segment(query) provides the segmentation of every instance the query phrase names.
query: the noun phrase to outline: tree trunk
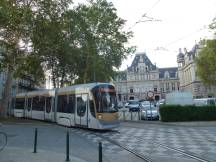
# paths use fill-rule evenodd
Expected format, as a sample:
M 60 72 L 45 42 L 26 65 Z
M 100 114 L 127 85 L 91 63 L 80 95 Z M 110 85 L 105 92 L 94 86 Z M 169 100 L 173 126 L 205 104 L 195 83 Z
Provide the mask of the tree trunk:
M 60 86 L 61 87 L 65 86 L 64 85 L 65 72 L 64 68 L 63 71 L 61 75 Z
M 7 116 L 7 112 L 9 103 L 11 96 L 12 85 L 13 67 L 10 65 L 8 65 L 8 67 L 6 75 L 6 81 L 3 93 L 3 96 L 1 104 L 1 111 L 0 113 L 1 117 L 6 118 Z
M 84 72 L 83 79 L 83 83 L 86 83 L 87 81 L 87 76 L 89 68 L 90 52 L 87 52 L 86 61 L 86 66 Z M 90 51 L 90 50 L 89 49 L 89 51 Z
M 51 70 L 51 77 L 52 83 L 54 88 L 56 88 L 56 81 L 55 80 L 54 67 L 52 63 Z

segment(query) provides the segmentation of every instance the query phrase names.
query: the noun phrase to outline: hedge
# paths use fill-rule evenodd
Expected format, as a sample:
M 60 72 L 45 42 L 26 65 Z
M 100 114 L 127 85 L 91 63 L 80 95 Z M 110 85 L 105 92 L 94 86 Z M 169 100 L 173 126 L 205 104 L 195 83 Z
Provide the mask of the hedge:
M 161 105 L 159 109 L 160 117 L 161 121 L 168 122 L 188 121 L 211 121 L 216 120 L 216 106 L 200 106 L 188 105 L 184 106 L 178 105 Z

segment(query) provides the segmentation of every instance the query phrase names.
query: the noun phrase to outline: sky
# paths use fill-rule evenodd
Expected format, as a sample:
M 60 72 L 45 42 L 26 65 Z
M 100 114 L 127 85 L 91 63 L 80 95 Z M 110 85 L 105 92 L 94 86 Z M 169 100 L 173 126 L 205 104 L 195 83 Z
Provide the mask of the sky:
M 131 39 L 129 44 L 137 46 L 137 50 L 136 53 L 145 52 L 154 65 L 155 62 L 159 68 L 168 67 L 177 67 L 177 56 L 180 48 L 184 49 L 185 47 L 189 52 L 195 44 L 197 42 L 201 39 L 211 38 L 213 36 L 213 32 L 209 30 L 208 26 L 216 15 L 216 0 L 109 0 L 116 7 L 118 16 L 126 20 L 126 25 L 125 30 L 131 30 L 135 33 L 133 39 Z M 128 57 L 123 63 L 120 70 L 124 70 L 128 66 L 130 66 L 135 55 L 134 53 L 133 55 Z M 159 21 L 145 21 L 151 19 L 141 16 L 145 15 Z M 135 23 L 139 21 L 140 19 L 140 23 Z
M 190 51 L 197 41 L 198 43 L 200 39 L 207 39 L 213 37 L 213 32 L 209 30 L 208 26 L 216 15 L 216 0 L 107 0 L 113 3 L 117 11 L 118 16 L 127 21 L 124 30 L 128 31 L 130 30 L 134 32 L 134 37 L 129 41 L 129 45 L 133 45 L 137 47 L 136 53 L 145 52 L 154 65 L 155 62 L 159 68 L 168 67 L 177 67 L 177 56 L 179 52 L 179 48 L 186 49 Z M 123 62 L 120 70 L 125 70 L 127 66 L 130 66 L 135 55 L 134 53 L 125 60 Z M 157 21 L 147 21 L 151 19 L 146 17 L 142 17 L 144 14 L 149 17 Z M 81 3 L 85 2 L 85 0 L 73 0 L 76 2 Z

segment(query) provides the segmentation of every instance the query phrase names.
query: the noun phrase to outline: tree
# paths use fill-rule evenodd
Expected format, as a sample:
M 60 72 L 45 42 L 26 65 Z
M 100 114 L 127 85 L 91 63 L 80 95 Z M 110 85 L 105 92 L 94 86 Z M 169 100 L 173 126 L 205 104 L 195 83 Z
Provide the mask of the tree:
M 205 45 L 199 53 L 199 55 L 197 59 L 196 58 L 197 68 L 197 73 L 198 75 L 204 83 L 205 84 L 211 86 L 211 85 L 216 86 L 216 40 L 207 40 L 206 42 L 205 40 Z
M 7 75 L 5 86 L 5 88 L 3 92 L 3 96 L 2 100 L 1 105 L 0 115 L 6 117 L 6 110 L 10 96 L 12 80 L 15 64 L 15 60 L 19 52 L 19 44 L 23 37 L 24 38 L 26 33 L 25 30 L 25 23 L 31 14 L 31 11 L 29 7 L 22 7 L 20 6 L 20 2 L 15 1 L 1 0 L 0 3 L 0 33 L 1 45 L 3 48 L 3 52 L 4 62 L 2 63 L 6 71 L 6 77 Z
M 55 10 L 57 12 L 61 13 L 60 11 L 66 7 L 67 7 L 70 0 L 60 0 L 62 1 L 54 0 L 21 0 L 23 1 L 17 0 L 0 0 L 0 35 L 1 45 L 3 48 L 4 53 L 3 57 L 3 62 L 1 62 L 1 66 L 3 66 L 6 71 L 6 82 L 3 94 L 3 97 L 0 108 L 0 115 L 6 117 L 6 110 L 10 97 L 11 87 L 13 75 L 16 69 L 17 61 L 23 60 L 26 63 L 33 63 L 39 67 L 40 70 L 41 65 L 38 60 L 34 60 L 34 56 L 29 56 L 30 53 L 37 53 L 33 46 L 29 47 L 32 43 L 32 32 L 35 26 L 34 22 L 36 18 L 40 15 L 46 17 L 45 13 L 51 10 Z M 34 75 L 41 79 L 38 75 L 42 76 L 41 70 L 40 72 L 38 71 L 32 75 Z M 33 51 L 27 51 L 30 47 Z M 30 72 L 34 72 L 31 70 L 26 68 Z M 25 66 L 31 68 L 34 66 Z M 19 58 L 20 55 L 25 57 Z M 46 18 L 49 19 L 49 17 Z
M 115 74 L 114 68 L 119 68 L 123 59 L 130 53 L 134 51 L 135 47 L 127 47 L 125 46 L 128 41 L 132 36 L 132 32 L 125 32 L 123 28 L 125 24 L 125 20 L 122 19 L 117 16 L 117 12 L 112 3 L 108 2 L 105 0 L 90 0 L 87 5 L 82 4 L 77 7 L 73 10 L 66 13 L 66 19 L 68 23 L 67 36 L 70 38 L 74 38 L 74 41 L 70 43 L 74 46 L 78 47 L 80 52 L 79 57 L 77 57 L 79 64 L 76 65 L 78 78 L 76 81 L 78 83 L 82 83 L 100 81 L 109 81 L 111 77 Z
M 196 58 L 197 68 L 197 73 L 199 77 L 200 77 L 204 84 L 208 85 L 209 86 L 216 86 L 216 63 L 215 65 L 216 59 L 216 39 L 212 39 L 214 40 L 204 40 L 203 43 L 204 46 L 199 53 L 198 57 Z M 214 18 L 212 23 L 209 25 L 210 29 L 215 30 L 216 28 L 216 18 Z M 216 33 L 215 34 L 216 36 Z
M 33 44 L 33 49 L 34 54 L 41 58 L 42 63 L 43 61 L 44 70 L 46 73 L 51 75 L 51 79 L 54 87 L 62 87 L 67 80 L 67 75 L 70 69 L 73 73 L 73 63 L 70 62 L 73 60 L 74 53 L 69 46 L 69 42 L 65 39 L 66 37 L 64 26 L 65 22 L 63 16 L 68 7 L 69 0 L 63 5 L 61 1 L 56 1 L 54 6 L 52 1 L 44 1 L 43 6 L 42 5 L 38 13 L 35 17 L 34 26 L 33 25 L 32 35 L 31 39 Z
M 117 16 L 116 10 L 113 5 L 105 0 L 90 0 L 88 4 L 79 6 L 69 10 L 68 9 L 71 0 L 10 0 L 0 0 L 0 39 L 3 50 L 1 53 L 1 60 L 0 67 L 6 69 L 7 76 L 2 103 L 0 109 L 0 114 L 6 116 L 6 109 L 10 96 L 12 78 L 15 76 L 22 76 L 29 75 L 39 83 L 44 81 L 44 73 L 51 74 L 54 87 L 61 87 L 67 84 L 79 83 L 83 83 L 95 81 L 109 81 L 111 77 L 115 74 L 114 68 L 118 68 L 125 57 L 134 50 L 134 47 L 125 47 L 125 45 L 132 36 L 132 32 L 125 32 L 123 29 L 125 21 Z

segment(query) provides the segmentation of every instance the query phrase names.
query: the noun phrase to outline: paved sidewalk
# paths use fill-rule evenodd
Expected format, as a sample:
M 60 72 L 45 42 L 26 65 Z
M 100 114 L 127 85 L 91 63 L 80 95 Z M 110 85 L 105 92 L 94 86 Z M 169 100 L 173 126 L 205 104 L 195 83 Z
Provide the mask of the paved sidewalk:
M 29 149 L 24 149 L 12 147 L 8 147 L 6 146 L 4 150 L 0 151 L 0 161 L 3 162 L 65 162 L 66 160 L 66 155 L 61 153 L 53 152 L 46 150 L 38 150 L 37 153 L 33 153 L 33 151 Z M 70 156 L 70 162 L 87 162 L 83 160 L 73 156 Z

